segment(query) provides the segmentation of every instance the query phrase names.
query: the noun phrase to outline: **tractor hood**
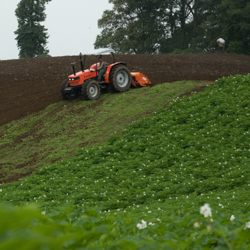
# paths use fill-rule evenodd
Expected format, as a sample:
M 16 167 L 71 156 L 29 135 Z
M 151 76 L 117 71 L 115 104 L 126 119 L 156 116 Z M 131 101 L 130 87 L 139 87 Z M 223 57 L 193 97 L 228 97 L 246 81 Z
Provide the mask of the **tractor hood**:
M 68 78 L 72 79 L 70 78 L 72 78 L 76 79 L 75 78 L 79 79 L 82 74 L 82 72 L 77 72 L 74 76 L 74 74 L 68 76 Z

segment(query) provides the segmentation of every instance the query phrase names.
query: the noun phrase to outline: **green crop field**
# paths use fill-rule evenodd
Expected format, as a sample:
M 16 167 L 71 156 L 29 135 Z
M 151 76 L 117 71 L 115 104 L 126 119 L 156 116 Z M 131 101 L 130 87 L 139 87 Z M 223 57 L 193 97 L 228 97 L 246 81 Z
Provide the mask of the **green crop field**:
M 213 82 L 199 82 L 181 81 L 183 82 L 167 83 L 148 88 L 132 89 L 124 93 L 118 94 L 102 94 L 100 100 L 94 101 L 84 102 L 80 100 L 58 102 L 47 107 L 46 109 L 20 120 L 14 121 L 3 126 L 0 126 L 0 183 L 14 181 L 21 177 L 29 175 L 37 167 L 72 156 L 78 148 L 89 146 L 95 144 L 104 142 L 109 135 L 113 133 L 122 131 L 128 123 L 150 115 L 160 107 L 165 107 L 175 98 L 195 88 L 213 84 Z
M 62 113 L 64 102 L 47 107 L 46 112 L 51 112 L 55 116 L 47 115 L 50 119 L 45 119 L 46 113 L 30 117 L 15 125 L 18 129 L 13 131 L 10 125 L 3 126 L 2 130 L 9 126 L 9 130 L 1 140 L 1 144 L 11 147 L 19 133 L 32 127 L 38 119 L 43 120 L 39 128 L 47 137 L 39 142 L 41 152 L 52 150 L 54 162 L 48 156 L 39 158 L 41 166 L 32 174 L 15 182 L 0 185 L 1 206 L 0 249 L 147 249 L 250 249 L 250 213 L 249 208 L 250 168 L 250 100 L 250 75 L 242 76 L 237 75 L 217 80 L 213 86 L 206 87 L 205 91 L 181 98 L 177 98 L 180 94 L 177 89 L 174 96 L 168 97 L 168 90 L 162 85 L 149 89 L 134 91 L 112 97 L 108 103 L 105 96 L 100 100 L 101 104 L 93 109 L 88 106 L 96 103 L 86 103 L 76 102 Z M 57 131 L 67 131 L 67 124 L 59 122 L 68 114 L 68 121 L 73 118 L 76 130 L 64 134 Z M 78 112 L 71 111 L 84 106 L 83 111 L 93 123 L 84 124 L 80 130 L 82 116 Z M 138 95 L 139 100 L 147 99 L 137 113 L 126 119 L 137 108 L 132 104 Z M 93 124 L 89 134 L 80 135 L 84 127 L 88 128 Z M 97 127 L 103 125 L 108 133 L 101 131 L 99 137 Z M 65 139 L 65 145 L 60 148 L 59 137 Z M 111 111 L 105 111 L 110 107 L 118 117 L 110 116 Z M 79 138 L 88 137 L 82 146 Z M 120 102 L 123 110 L 113 107 Z M 9 154 L 5 153 L 2 161 L 9 159 Z M 161 100 L 169 98 L 164 105 L 157 98 Z M 26 146 L 33 142 L 29 137 Z M 127 125 L 119 127 L 118 124 L 124 124 L 124 118 Z M 25 142 L 20 142 L 20 147 L 25 147 Z M 151 110 L 145 111 L 146 103 Z M 127 110 L 125 103 L 131 104 Z M 101 115 L 100 121 L 96 112 Z M 21 126 L 27 122 L 28 126 Z M 5 164 L 6 171 L 10 171 Z M 72 149 L 67 150 L 73 144 Z

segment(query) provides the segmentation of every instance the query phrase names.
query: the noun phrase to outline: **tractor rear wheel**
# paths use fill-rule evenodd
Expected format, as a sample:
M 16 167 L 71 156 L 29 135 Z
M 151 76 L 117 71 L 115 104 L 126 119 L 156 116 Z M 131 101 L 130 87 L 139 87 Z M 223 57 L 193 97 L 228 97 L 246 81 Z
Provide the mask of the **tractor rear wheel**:
M 100 88 L 99 84 L 96 80 L 90 79 L 88 80 L 86 80 L 82 86 L 82 90 L 81 91 L 82 95 L 82 99 L 85 100 L 95 100 L 99 98 L 100 94 Z
M 126 66 L 124 65 L 116 65 L 112 70 L 110 76 L 110 86 L 113 91 L 119 92 L 123 92 L 129 89 L 131 85 L 131 76 L 130 72 Z
M 69 94 L 64 92 L 66 91 L 64 91 L 68 86 L 69 88 L 69 84 L 68 80 L 66 80 L 62 83 L 61 90 L 61 94 L 63 98 L 63 100 L 73 100 L 77 98 L 78 97 L 78 93 L 76 92 Z

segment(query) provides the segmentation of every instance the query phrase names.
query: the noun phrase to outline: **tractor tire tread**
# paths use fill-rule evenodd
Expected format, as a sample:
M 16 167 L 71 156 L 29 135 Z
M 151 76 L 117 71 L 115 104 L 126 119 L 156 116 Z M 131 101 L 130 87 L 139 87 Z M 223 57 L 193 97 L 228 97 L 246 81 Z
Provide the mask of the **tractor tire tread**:
M 81 93 L 82 100 L 95 100 L 99 98 L 101 90 L 100 89 L 99 83 L 95 80 L 93 79 L 89 79 L 85 81 L 82 86 Z M 90 84 L 94 84 L 96 85 L 98 89 L 98 93 L 97 94 L 94 98 L 92 97 L 91 96 L 89 92 L 89 85 L 92 85 Z
M 109 83 L 111 91 L 116 92 L 123 92 L 129 89 L 131 85 L 132 78 L 130 72 L 126 66 L 121 64 L 119 65 L 115 65 L 110 74 L 110 83 Z M 125 70 L 123 71 L 127 72 L 129 78 L 128 83 L 125 87 L 120 87 L 116 82 L 116 77 L 117 73 L 121 70 Z

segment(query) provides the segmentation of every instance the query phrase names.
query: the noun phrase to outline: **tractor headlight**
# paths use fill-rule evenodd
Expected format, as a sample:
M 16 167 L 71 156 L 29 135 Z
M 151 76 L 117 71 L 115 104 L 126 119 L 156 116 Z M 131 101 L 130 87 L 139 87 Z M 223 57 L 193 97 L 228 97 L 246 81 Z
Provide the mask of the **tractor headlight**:
M 69 78 L 69 81 L 75 81 L 80 79 L 80 77 L 75 77 L 77 78 Z

